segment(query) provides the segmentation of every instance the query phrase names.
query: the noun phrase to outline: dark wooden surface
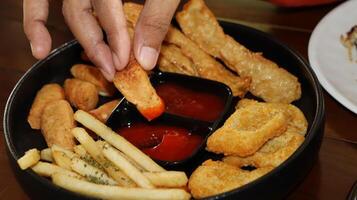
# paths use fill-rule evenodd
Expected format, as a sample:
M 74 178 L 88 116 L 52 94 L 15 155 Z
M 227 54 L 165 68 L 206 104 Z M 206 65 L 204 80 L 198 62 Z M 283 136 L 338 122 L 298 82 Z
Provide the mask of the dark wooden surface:
M 289 197 L 289 199 L 345 199 L 357 176 L 357 117 L 343 107 L 325 92 L 326 112 L 325 134 L 317 163 L 303 182 Z M 309 38 L 314 27 L 323 16 L 338 4 L 310 8 L 288 9 L 279 8 L 266 2 L 257 0 L 208 0 L 207 3 L 217 17 L 228 19 L 265 31 L 287 44 L 307 58 L 307 49 Z M 2 0 L 0 9 L 0 118 L 2 122 L 4 107 L 8 96 L 15 84 L 25 71 L 36 61 L 31 55 L 29 45 L 22 30 L 22 0 Z M 0 136 L 0 199 L 29 199 L 17 182 L 10 168 L 5 150 L 4 138 Z M 73 38 L 66 26 L 61 15 L 61 1 L 51 1 L 50 14 L 48 25 L 53 41 L 53 48 Z M 3 134 L 3 129 L 1 124 L 0 134 Z

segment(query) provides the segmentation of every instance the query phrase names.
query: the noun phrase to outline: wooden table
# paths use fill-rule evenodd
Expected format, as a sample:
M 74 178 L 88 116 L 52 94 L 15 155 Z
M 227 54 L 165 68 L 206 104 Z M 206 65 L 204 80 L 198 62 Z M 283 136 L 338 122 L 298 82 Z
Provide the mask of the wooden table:
M 345 199 L 352 185 L 357 179 L 357 122 L 357 117 L 333 99 L 330 95 L 325 92 L 326 110 L 326 116 L 325 133 L 318 160 L 310 173 L 299 187 L 287 199 Z M 209 6 L 218 17 L 232 20 L 265 31 L 284 42 L 307 58 L 307 49 L 309 38 L 313 29 L 320 19 L 338 4 L 310 8 L 288 9 L 279 8 L 266 2 L 257 0 L 206 0 Z M 0 8 L 0 45 L 0 118 L 2 122 L 5 103 L 14 85 L 24 73 L 36 60 L 31 56 L 30 47 L 22 30 L 22 0 L 2 0 Z M 10 168 L 5 149 L 4 138 L 0 136 L 0 199 L 29 199 L 17 182 Z M 61 1 L 51 1 L 50 14 L 48 24 L 53 40 L 53 48 L 73 38 L 66 26 L 61 15 Z M 4 134 L 1 126 L 0 133 Z

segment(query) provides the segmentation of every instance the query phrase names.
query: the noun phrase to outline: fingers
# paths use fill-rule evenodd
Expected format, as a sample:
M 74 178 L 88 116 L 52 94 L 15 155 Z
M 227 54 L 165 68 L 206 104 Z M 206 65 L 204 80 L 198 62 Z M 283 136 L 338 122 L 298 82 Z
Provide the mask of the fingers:
M 93 6 L 101 25 L 105 32 L 107 37 L 108 43 L 112 52 L 113 61 L 115 66 L 117 70 L 123 69 L 127 64 L 129 59 L 130 47 L 130 40 L 128 32 L 126 25 L 126 22 L 122 6 L 122 2 L 119 0 L 93 0 Z
M 23 20 L 24 28 L 25 33 L 30 43 L 33 56 L 38 59 L 42 59 L 48 55 L 51 49 L 51 43 L 52 43 L 50 35 L 45 25 L 48 15 L 48 6 L 49 8 L 48 0 L 23 0 L 23 10 L 24 16 Z
M 63 0 L 63 14 L 66 21 L 68 25 L 72 32 L 84 49 L 90 60 L 96 65 L 100 68 L 104 76 L 110 81 L 112 81 L 114 76 L 115 70 L 113 61 L 112 52 L 108 46 L 103 40 L 103 33 L 97 21 L 92 13 L 92 6 L 90 0 Z
M 161 44 L 166 34 L 172 18 L 175 11 L 179 3 L 179 0 L 147 0 L 135 28 L 134 44 L 134 48 L 133 50 L 136 58 L 141 65 L 144 69 L 149 70 L 153 68 L 156 64 L 160 50 Z

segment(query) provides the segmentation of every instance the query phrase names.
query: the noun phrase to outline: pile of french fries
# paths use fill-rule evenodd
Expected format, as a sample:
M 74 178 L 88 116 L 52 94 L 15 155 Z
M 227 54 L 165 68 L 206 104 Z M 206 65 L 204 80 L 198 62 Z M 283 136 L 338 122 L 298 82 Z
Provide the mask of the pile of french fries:
M 95 133 L 103 139 L 96 141 L 82 128 L 74 128 L 70 131 L 80 144 L 75 146 L 73 151 L 68 150 L 56 145 L 40 151 L 36 149 L 32 149 L 26 152 L 24 156 L 18 159 L 18 164 L 22 170 L 29 168 L 41 176 L 52 178 L 53 183 L 70 191 L 78 193 L 85 196 L 103 199 L 151 199 L 155 200 L 166 199 L 189 199 L 192 197 L 185 189 L 188 179 L 185 173 L 180 171 L 167 171 L 129 142 L 87 112 L 79 110 L 74 114 L 75 120 L 87 128 Z

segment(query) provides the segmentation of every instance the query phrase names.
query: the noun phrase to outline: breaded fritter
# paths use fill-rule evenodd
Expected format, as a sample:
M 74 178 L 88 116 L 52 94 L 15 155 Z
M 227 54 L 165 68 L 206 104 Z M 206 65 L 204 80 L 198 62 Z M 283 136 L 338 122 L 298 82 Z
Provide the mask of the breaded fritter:
M 87 111 L 91 110 L 95 108 L 99 100 L 98 94 L 98 90 L 96 89 L 95 85 L 89 82 L 80 80 L 81 79 L 66 79 L 65 83 L 64 84 L 64 88 L 66 96 L 70 103 L 75 107 L 82 110 Z
M 290 117 L 284 112 L 278 109 L 262 105 L 255 105 L 237 109 L 226 121 L 223 126 L 214 132 L 207 140 L 207 150 L 216 153 L 222 153 L 225 155 L 235 155 L 245 157 L 253 154 L 260 148 L 270 139 L 280 135 L 286 131 Z
M 74 65 L 73 65 L 70 71 L 73 76 L 78 79 L 89 82 L 95 85 L 98 90 L 99 95 L 104 96 L 113 96 L 115 92 L 115 88 L 113 84 L 108 81 L 107 81 L 98 68 L 89 65 L 83 64 L 76 64 Z
M 140 113 L 149 121 L 159 116 L 164 112 L 165 108 L 163 100 L 158 96 L 149 79 L 146 73 L 135 59 L 133 55 L 130 56 L 129 64 L 122 70 L 115 73 L 114 79 L 114 83 L 117 88 L 124 96 L 127 100 L 135 105 Z
M 33 102 L 27 119 L 32 129 L 40 129 L 41 127 L 41 116 L 43 112 L 44 107 L 49 103 L 58 100 L 65 99 L 65 96 L 64 91 L 60 85 L 56 84 L 52 83 L 54 84 L 47 84 L 42 87 L 37 93 L 35 98 Z
M 65 100 L 58 100 L 47 104 L 45 108 L 41 117 L 41 131 L 49 148 L 55 144 L 64 148 L 68 149 L 72 149 L 75 145 L 75 141 L 74 136 L 70 133 L 71 129 L 75 127 L 74 113 L 69 103 Z
M 289 103 L 300 98 L 301 94 L 301 86 L 296 77 L 270 60 L 263 57 L 261 53 L 254 53 L 236 41 L 230 36 L 226 35 L 213 14 L 205 4 L 203 0 L 191 0 L 184 6 L 183 10 L 176 15 L 176 19 L 184 33 L 202 49 L 209 54 L 222 60 L 228 67 L 237 72 L 240 76 L 252 78 L 250 92 L 256 96 L 261 98 L 268 102 L 274 102 Z
M 177 29 L 170 25 L 165 40 L 168 44 L 174 45 L 181 50 L 181 54 L 187 57 L 194 65 L 196 71 L 200 77 L 221 82 L 229 86 L 232 91 L 234 96 L 243 97 L 249 89 L 251 80 L 250 81 L 250 77 L 239 77 L 235 75 L 229 71 L 220 63 L 202 50 L 193 42 Z M 142 9 L 142 5 L 137 4 L 133 3 L 125 3 L 123 7 L 126 17 L 129 22 L 135 26 L 139 16 Z M 175 65 L 184 65 L 184 60 L 177 59 Z M 172 67 L 172 65 L 168 65 L 167 61 L 165 67 Z M 169 59 L 165 57 L 166 61 Z
M 273 169 L 272 167 L 259 168 L 252 171 L 247 171 L 225 163 L 220 161 L 207 160 L 200 166 L 195 170 L 189 179 L 189 183 L 188 186 L 190 191 L 194 198 L 202 198 L 218 194 L 232 190 L 251 182 L 260 177 L 264 175 Z
M 93 110 L 92 109 L 89 113 L 96 117 L 99 120 L 105 124 L 108 118 L 115 108 L 119 103 L 121 101 L 117 100 L 113 100 L 111 101 L 106 103 Z

